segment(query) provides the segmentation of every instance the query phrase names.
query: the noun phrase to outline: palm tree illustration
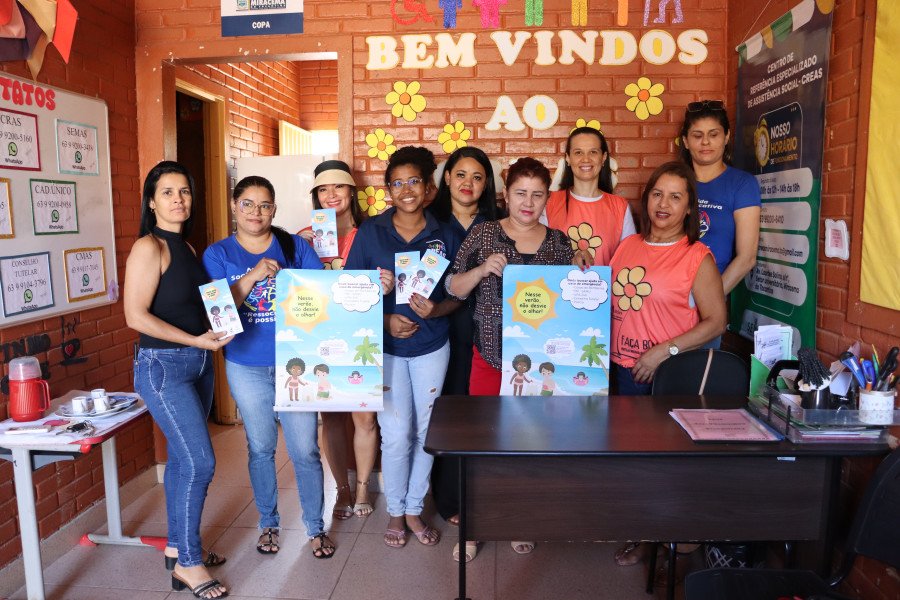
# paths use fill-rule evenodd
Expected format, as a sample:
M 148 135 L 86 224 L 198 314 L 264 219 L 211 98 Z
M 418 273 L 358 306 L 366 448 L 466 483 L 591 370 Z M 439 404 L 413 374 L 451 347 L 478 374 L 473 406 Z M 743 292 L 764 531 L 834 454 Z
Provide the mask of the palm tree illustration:
M 582 348 L 583 353 L 580 358 L 579 362 L 587 362 L 589 367 L 591 367 L 596 363 L 601 367 L 608 382 L 609 376 L 607 370 L 600 357 L 608 355 L 604 344 L 597 343 L 596 336 L 592 336 L 588 344 L 585 344 Z
M 356 353 L 353 359 L 353 363 L 358 361 L 364 366 L 367 364 L 371 363 L 375 365 L 383 375 L 383 369 L 374 355 L 383 354 L 378 347 L 379 343 L 371 343 L 368 336 L 365 336 L 363 342 L 355 347 Z

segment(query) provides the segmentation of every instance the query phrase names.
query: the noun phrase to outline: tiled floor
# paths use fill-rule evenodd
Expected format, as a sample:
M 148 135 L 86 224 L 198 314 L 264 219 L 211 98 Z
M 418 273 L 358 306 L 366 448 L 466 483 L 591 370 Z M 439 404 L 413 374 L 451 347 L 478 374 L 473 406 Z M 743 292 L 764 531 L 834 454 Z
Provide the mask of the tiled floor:
M 381 539 L 388 520 L 381 495 L 376 498 L 376 511 L 367 518 L 331 522 L 328 510 L 325 524 L 339 549 L 332 560 L 314 560 L 298 518 L 300 511 L 293 472 L 282 444 L 276 456 L 282 521 L 282 551 L 276 556 L 261 555 L 255 550 L 257 517 L 247 472 L 244 434 L 241 427 L 211 426 L 217 457 L 217 471 L 204 509 L 202 535 L 206 546 L 228 557 L 228 563 L 214 571 L 236 600 L 271 598 L 322 600 L 388 599 L 393 600 L 450 600 L 456 597 L 457 565 L 450 557 L 457 531 L 428 510 L 429 519 L 445 536 L 436 547 L 423 547 L 412 537 L 404 549 L 387 548 Z M 484 543 L 476 559 L 469 564 L 468 596 L 474 600 L 599 600 L 645 600 L 664 597 L 661 587 L 653 597 L 644 593 L 645 567 L 616 567 L 612 556 L 619 544 L 579 543 L 540 543 L 531 555 L 517 556 L 507 543 Z M 173 593 L 160 551 L 144 547 L 101 546 L 89 547 L 76 546 L 45 567 L 47 598 L 55 600 L 154 600 L 191 598 L 188 592 Z M 158 484 L 123 508 L 123 527 L 126 535 L 164 535 L 165 513 L 162 487 Z M 326 481 L 326 507 L 334 503 L 334 484 L 328 473 Z M 26 598 L 24 586 L 11 597 L 16 600 Z

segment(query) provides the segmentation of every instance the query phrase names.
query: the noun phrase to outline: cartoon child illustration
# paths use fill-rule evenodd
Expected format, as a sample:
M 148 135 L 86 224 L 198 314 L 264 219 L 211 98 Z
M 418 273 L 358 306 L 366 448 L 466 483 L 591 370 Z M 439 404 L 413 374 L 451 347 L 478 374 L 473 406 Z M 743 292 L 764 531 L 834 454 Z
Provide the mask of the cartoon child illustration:
M 295 401 L 299 400 L 299 387 L 309 385 L 299 377 L 305 372 L 305 362 L 301 359 L 296 357 L 289 360 L 286 365 L 286 369 L 289 375 L 285 385 L 289 392 L 289 401 Z
M 324 233 L 322 229 L 317 229 L 314 233 L 314 248 L 322 248 L 324 241 L 323 237 Z
M 421 280 L 425 277 L 425 271 L 420 269 L 412 279 L 410 284 L 414 290 L 417 290 L 421 284 Z
M 238 317 L 234 305 L 229 304 L 224 307 L 224 315 L 228 320 L 231 323 L 238 321 Z
M 210 313 L 212 316 L 212 322 L 213 328 L 217 330 L 222 327 L 222 319 L 220 316 L 221 309 L 217 306 L 212 306 L 210 309 Z
M 407 273 L 400 273 L 397 277 L 397 290 L 402 293 L 404 290 L 406 285 Z
M 348 377 L 348 381 L 350 384 L 357 385 L 363 383 L 363 376 L 359 372 L 354 370 Z
M 589 379 L 584 372 L 578 372 L 573 378 L 573 383 L 577 386 L 585 386 L 589 383 Z
M 556 384 L 553 378 L 553 374 L 555 373 L 555 367 L 553 363 L 549 362 L 540 363 L 539 370 L 543 379 L 542 383 L 541 396 L 552 396 L 556 388 Z
M 515 372 L 509 382 L 513 385 L 513 396 L 523 396 L 523 385 L 526 381 L 531 384 L 532 380 L 528 378 L 526 374 L 531 369 L 531 361 L 530 357 L 524 354 L 519 354 L 513 358 L 512 365 Z
M 324 364 L 319 364 L 314 367 L 314 375 L 318 378 L 317 395 L 317 399 L 322 400 L 326 400 L 330 398 L 331 383 L 327 380 L 330 370 L 328 366 Z

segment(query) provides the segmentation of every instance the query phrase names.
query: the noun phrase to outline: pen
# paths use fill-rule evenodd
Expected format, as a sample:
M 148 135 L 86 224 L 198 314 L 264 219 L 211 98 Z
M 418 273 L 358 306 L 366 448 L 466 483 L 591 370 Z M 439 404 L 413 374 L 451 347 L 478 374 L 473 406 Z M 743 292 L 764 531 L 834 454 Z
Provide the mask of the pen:
M 881 366 L 881 371 L 874 386 L 874 389 L 880 391 L 887 391 L 889 379 L 898 366 L 897 361 L 898 353 L 900 353 L 900 347 L 895 346 L 890 349 L 889 354 L 885 357 L 885 361 Z
M 871 390 L 875 380 L 874 365 L 873 367 L 872 361 L 864 359 L 861 362 L 862 369 L 865 377 L 866 383 L 866 389 Z
M 874 344 L 872 344 L 872 351 L 873 361 L 876 371 L 876 377 L 878 370 L 880 361 L 879 360 L 877 350 Z

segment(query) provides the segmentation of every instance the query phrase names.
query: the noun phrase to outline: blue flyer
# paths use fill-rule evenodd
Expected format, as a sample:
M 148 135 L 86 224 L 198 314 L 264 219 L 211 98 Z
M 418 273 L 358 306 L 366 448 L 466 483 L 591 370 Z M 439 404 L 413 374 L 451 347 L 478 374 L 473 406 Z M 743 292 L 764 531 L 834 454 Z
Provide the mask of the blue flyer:
M 609 357 L 611 306 L 609 296 L 611 269 L 607 267 L 592 267 L 584 272 L 574 266 L 508 265 L 503 272 L 503 315 L 501 395 L 532 396 L 579 396 L 608 395 L 609 381 Z
M 275 410 L 294 411 L 380 411 L 383 407 L 383 303 L 378 271 L 347 271 L 283 269 L 277 274 L 275 311 L 276 329 L 276 395 Z

